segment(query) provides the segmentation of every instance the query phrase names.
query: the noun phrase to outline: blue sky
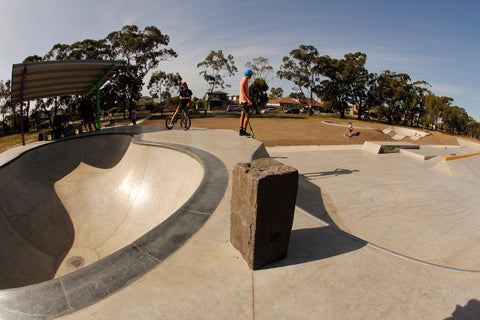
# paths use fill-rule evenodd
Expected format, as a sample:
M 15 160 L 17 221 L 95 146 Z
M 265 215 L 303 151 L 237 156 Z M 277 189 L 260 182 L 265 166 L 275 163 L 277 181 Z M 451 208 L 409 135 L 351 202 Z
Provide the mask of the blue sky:
M 453 104 L 466 109 L 469 115 L 480 121 L 480 40 L 480 1 L 422 0 L 385 1 L 367 0 L 306 1 L 262 0 L 253 1 L 203 0 L 139 0 L 135 1 L 117 0 L 85 0 L 81 1 L 59 0 L 0 0 L 0 37 L 2 45 L 0 52 L 0 80 L 6 81 L 11 78 L 12 64 L 22 62 L 25 57 L 36 54 L 43 56 L 57 43 L 69 44 L 86 39 L 100 39 L 128 24 L 133 24 L 143 28 L 152 24 L 170 37 L 170 46 L 179 54 L 178 58 L 160 63 L 159 69 L 168 72 L 179 72 L 188 83 L 195 96 L 202 97 L 207 88 L 196 67 L 212 50 L 222 50 L 226 54 L 232 54 L 239 72 L 244 70 L 245 63 L 261 56 L 269 59 L 276 72 L 281 64 L 281 59 L 302 44 L 315 46 L 322 55 L 340 58 L 345 54 L 359 51 L 367 54 L 367 70 L 381 74 L 384 70 L 409 74 L 413 81 L 424 80 L 430 83 L 432 92 L 440 96 L 448 96 L 454 99 Z M 241 72 L 225 81 L 233 87 L 224 90 L 231 94 L 237 94 Z M 287 94 L 291 91 L 292 83 L 275 79 L 269 82 L 270 87 L 282 87 Z

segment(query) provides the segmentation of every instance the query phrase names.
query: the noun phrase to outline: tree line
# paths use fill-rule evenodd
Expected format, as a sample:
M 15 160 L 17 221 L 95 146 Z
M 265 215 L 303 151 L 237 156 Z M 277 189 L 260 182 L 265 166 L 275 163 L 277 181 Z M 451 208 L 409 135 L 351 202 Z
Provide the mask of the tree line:
M 451 134 L 460 134 L 480 138 L 480 124 L 470 117 L 463 108 L 453 105 L 453 98 L 436 96 L 431 90 L 431 86 L 425 81 L 413 81 L 407 73 L 397 73 L 386 70 L 379 74 L 367 72 L 366 66 L 367 54 L 359 52 L 345 54 L 342 59 L 331 58 L 327 55 L 320 56 L 315 46 L 302 45 L 297 49 L 292 50 L 288 56 L 284 57 L 277 75 L 282 79 L 286 79 L 294 83 L 297 97 L 307 105 L 316 98 L 322 101 L 324 109 L 339 113 L 341 117 L 345 117 L 345 112 L 348 108 L 355 107 L 357 119 L 368 118 L 373 116 L 390 124 L 398 124 L 436 128 L 440 128 Z
M 369 72 L 366 68 L 367 55 L 361 52 L 347 53 L 339 60 L 326 55 L 320 55 L 317 49 L 310 45 L 301 45 L 283 58 L 279 70 L 275 73 L 267 58 L 259 57 L 247 62 L 246 67 L 254 70 L 254 80 L 250 86 L 251 96 L 257 110 L 266 104 L 269 99 L 281 97 L 284 92 L 282 88 L 269 88 L 268 83 L 275 76 L 293 83 L 293 91 L 290 95 L 309 108 L 311 115 L 316 107 L 314 101 L 322 101 L 322 112 L 334 112 L 345 118 L 347 109 L 354 108 L 357 119 L 367 119 L 372 117 L 388 123 L 441 129 L 449 133 L 480 138 L 480 126 L 464 109 L 453 104 L 453 98 L 436 96 L 431 90 L 431 86 L 426 81 L 413 81 L 407 73 L 397 73 L 386 70 L 379 74 Z M 179 88 L 183 79 L 179 73 L 166 73 L 158 69 L 160 62 L 178 57 L 177 53 L 168 46 L 170 39 L 156 27 L 148 26 L 142 30 L 133 25 L 128 25 L 117 31 L 111 32 L 106 38 L 98 40 L 88 39 L 70 44 L 57 44 L 43 57 L 35 55 L 26 58 L 24 62 L 85 59 L 120 60 L 125 64 L 101 90 L 101 109 L 107 110 L 120 105 L 132 108 L 135 100 L 140 99 L 147 74 L 151 74 L 147 87 L 153 97 L 158 97 L 164 105 Z M 208 93 L 228 87 L 224 80 L 238 72 L 233 56 L 220 50 L 211 52 L 205 59 L 197 64 L 199 74 L 208 84 Z M 47 111 L 53 104 L 56 115 L 58 105 L 73 111 L 81 97 L 67 96 L 37 100 L 32 115 L 41 110 Z M 7 115 L 14 118 L 18 107 L 10 103 L 10 80 L 0 82 L 0 105 L 4 128 Z M 29 114 L 30 108 L 29 103 L 25 111 Z

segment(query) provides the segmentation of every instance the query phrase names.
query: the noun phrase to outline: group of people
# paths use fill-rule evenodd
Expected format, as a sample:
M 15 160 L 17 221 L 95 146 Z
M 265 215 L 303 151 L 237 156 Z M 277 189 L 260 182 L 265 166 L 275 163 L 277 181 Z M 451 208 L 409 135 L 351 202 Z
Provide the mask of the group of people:
M 239 98 L 241 114 L 240 117 L 240 127 L 239 136 L 251 136 L 246 131 L 250 115 L 250 109 L 252 106 L 252 104 L 249 93 L 249 81 L 253 74 L 253 70 L 248 69 L 244 72 L 244 76 L 241 80 L 239 86 Z M 180 100 L 180 103 L 175 112 L 172 119 L 176 119 L 177 115 L 182 112 L 187 112 L 188 108 L 192 103 L 191 99 L 193 94 L 191 90 L 188 87 L 187 83 L 183 81 L 179 96 Z
M 251 134 L 246 131 L 250 116 L 250 108 L 252 107 L 252 103 L 249 92 L 249 81 L 253 75 L 253 71 L 249 69 L 246 69 L 239 85 L 239 98 L 241 114 L 240 115 L 240 123 L 239 136 L 250 136 Z M 93 97 L 86 97 L 80 105 L 80 109 L 84 125 L 86 130 L 89 131 L 95 130 L 95 110 L 93 102 Z M 193 93 L 188 87 L 187 83 L 183 82 L 179 95 L 180 101 L 179 105 L 174 113 L 172 119 L 176 119 L 179 113 L 188 112 L 188 108 L 192 105 L 192 100 Z M 349 122 L 348 127 L 343 136 L 349 137 L 353 137 L 353 126 L 351 122 Z M 134 107 L 131 112 L 131 118 L 133 125 L 136 125 L 136 111 Z
M 81 114 L 82 120 L 83 125 L 86 131 L 93 131 L 97 130 L 96 121 L 96 110 L 93 99 L 93 96 L 87 96 L 89 97 L 84 97 L 79 106 L 79 110 Z M 136 125 L 137 113 L 134 107 L 130 113 L 130 117 L 133 125 Z M 114 121 L 113 116 L 109 113 L 109 119 L 110 121 L 108 126 L 114 126 Z

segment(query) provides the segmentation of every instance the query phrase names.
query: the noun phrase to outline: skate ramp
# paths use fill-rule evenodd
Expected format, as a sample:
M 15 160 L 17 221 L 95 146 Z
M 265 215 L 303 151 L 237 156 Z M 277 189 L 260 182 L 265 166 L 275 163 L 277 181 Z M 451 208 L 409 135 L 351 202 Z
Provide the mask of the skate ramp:
M 120 162 L 111 169 L 102 169 L 81 163 L 73 172 L 55 184 L 55 191 L 69 214 L 76 232 L 73 245 L 57 272 L 55 277 L 62 276 L 101 259 L 129 244 L 161 223 L 186 202 L 198 187 L 203 177 L 203 169 L 199 162 L 185 154 L 171 149 L 159 148 L 136 144 L 131 144 Z
M 130 143 L 133 137 L 129 135 L 115 134 L 94 136 L 49 144 L 29 151 L 0 168 L 0 190 L 4 196 L 0 210 L 1 219 L 0 228 L 0 285 L 2 289 L 27 286 L 69 274 L 102 259 L 128 245 L 160 224 L 187 201 L 199 186 L 204 172 L 201 164 L 189 155 L 175 150 Z
M 480 181 L 480 154 L 467 154 L 457 156 L 458 158 L 454 156 L 450 157 L 443 157 L 452 160 L 443 160 L 438 162 L 432 169 L 437 172 L 441 174 L 456 179 L 453 181 L 460 179 L 465 179 L 468 181 L 475 180 Z
M 104 137 L 79 139 L 72 140 L 67 143 L 48 144 L 29 151 L 0 168 L 0 191 L 3 196 L 0 208 L 0 288 L 4 289 L 28 285 L 52 279 L 64 258 L 70 249 L 74 241 L 76 231 L 68 213 L 54 190 L 54 183 L 71 172 L 82 162 L 94 167 L 107 169 L 115 166 L 121 159 L 125 153 L 131 140 L 131 136 L 115 135 L 108 139 Z
M 383 130 L 383 133 L 391 136 L 393 140 L 402 140 L 406 137 L 411 139 L 412 140 L 416 141 L 426 136 L 431 135 L 430 133 L 420 131 L 401 127 L 389 126 L 389 127 Z

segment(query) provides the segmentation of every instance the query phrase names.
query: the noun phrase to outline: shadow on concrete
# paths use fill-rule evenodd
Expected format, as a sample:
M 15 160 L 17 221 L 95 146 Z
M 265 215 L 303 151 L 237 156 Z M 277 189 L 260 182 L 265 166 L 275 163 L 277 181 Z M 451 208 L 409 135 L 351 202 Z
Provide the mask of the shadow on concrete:
M 294 265 L 301 264 L 337 256 L 357 250 L 365 246 L 367 242 L 361 240 L 350 236 L 334 226 L 326 226 L 324 227 L 293 230 L 291 234 L 287 257 L 284 259 L 267 266 L 263 269 L 268 269 Z
M 298 188 L 296 204 L 301 209 L 318 218 L 330 225 L 335 225 L 333 220 L 327 211 L 322 194 L 321 188 L 309 181 L 308 177 L 305 175 L 299 175 Z
M 452 314 L 452 316 L 445 319 L 446 320 L 467 320 L 480 319 L 480 301 L 473 299 L 472 299 L 468 301 L 468 302 L 464 307 L 457 305 L 456 308 Z
M 355 169 L 353 170 L 336 168 L 336 169 L 332 171 L 328 171 L 312 173 L 305 173 L 304 175 L 307 179 L 311 179 L 312 180 L 316 178 L 319 178 L 329 176 L 337 176 L 347 174 L 352 174 L 360 171 Z
M 365 246 L 367 242 L 349 235 L 338 228 L 328 212 L 324 201 L 324 197 L 328 198 L 326 194 L 322 194 L 321 188 L 314 184 L 304 175 L 299 175 L 299 180 L 296 206 L 330 225 L 324 227 L 295 230 L 292 230 L 289 245 L 287 257 L 282 260 L 262 268 L 267 269 L 299 264 L 305 263 L 332 257 L 357 250 Z M 334 208 L 329 209 L 334 211 Z

